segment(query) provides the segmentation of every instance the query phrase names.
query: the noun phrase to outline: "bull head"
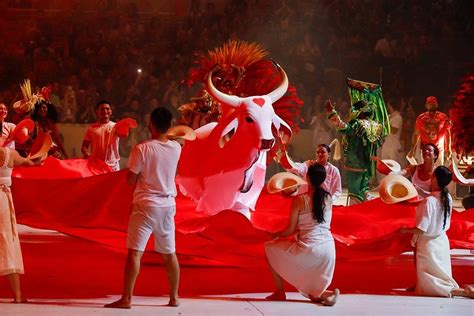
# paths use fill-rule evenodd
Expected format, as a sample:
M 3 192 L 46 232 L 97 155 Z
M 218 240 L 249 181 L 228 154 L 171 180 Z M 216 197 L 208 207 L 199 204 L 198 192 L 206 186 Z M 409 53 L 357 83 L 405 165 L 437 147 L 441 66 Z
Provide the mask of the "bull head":
M 219 146 L 224 147 L 227 142 L 231 140 L 234 135 L 242 124 L 254 125 L 257 131 L 259 139 L 258 150 L 263 151 L 267 151 L 271 149 L 275 143 L 275 140 L 272 131 L 273 126 L 278 132 L 282 125 L 291 133 L 291 129 L 274 111 L 272 104 L 284 96 L 288 88 L 288 79 L 284 70 L 278 65 L 276 65 L 282 78 L 281 84 L 274 90 L 266 95 L 243 97 L 227 94 L 218 90 L 214 85 L 212 81 L 212 77 L 214 70 L 210 72 L 207 78 L 207 90 L 213 97 L 225 107 L 228 106 L 234 109 L 230 115 L 227 110 L 219 125 L 223 126 L 220 133 Z

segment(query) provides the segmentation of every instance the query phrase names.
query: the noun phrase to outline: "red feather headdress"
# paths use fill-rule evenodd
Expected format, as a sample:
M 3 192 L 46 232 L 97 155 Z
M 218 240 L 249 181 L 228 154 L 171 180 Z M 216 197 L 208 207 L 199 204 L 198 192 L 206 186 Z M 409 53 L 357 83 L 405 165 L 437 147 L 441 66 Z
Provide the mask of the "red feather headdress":
M 241 97 L 256 95 L 265 95 L 277 88 L 280 84 L 281 79 L 277 69 L 272 61 L 267 58 L 268 52 L 262 48 L 259 44 L 232 40 L 222 46 L 207 52 L 207 54 L 200 53 L 196 54 L 195 66 L 190 70 L 186 85 L 191 86 L 197 83 L 203 83 L 211 70 L 217 66 L 219 69 L 214 72 L 213 83 L 218 89 L 228 94 L 237 95 Z M 290 84 L 287 94 L 279 100 L 273 104 L 275 112 L 280 117 L 291 127 L 294 132 L 298 132 L 298 120 L 300 116 L 301 107 L 303 102 L 297 95 L 296 89 Z

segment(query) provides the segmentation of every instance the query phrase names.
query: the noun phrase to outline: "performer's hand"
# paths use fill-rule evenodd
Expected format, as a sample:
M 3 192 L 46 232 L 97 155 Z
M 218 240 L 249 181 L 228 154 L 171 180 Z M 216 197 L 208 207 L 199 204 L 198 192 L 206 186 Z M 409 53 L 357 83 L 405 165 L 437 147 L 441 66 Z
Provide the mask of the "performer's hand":
M 44 164 L 44 162 L 48 156 L 48 155 L 49 154 L 45 153 L 41 156 L 31 160 L 36 166 L 40 166 Z
M 329 98 L 327 101 L 326 99 L 325 106 L 326 112 L 328 112 L 328 113 L 333 111 L 334 109 L 334 107 L 331 100 Z
M 402 227 L 399 229 L 399 233 L 400 233 L 404 234 L 408 232 L 408 229 L 406 227 Z

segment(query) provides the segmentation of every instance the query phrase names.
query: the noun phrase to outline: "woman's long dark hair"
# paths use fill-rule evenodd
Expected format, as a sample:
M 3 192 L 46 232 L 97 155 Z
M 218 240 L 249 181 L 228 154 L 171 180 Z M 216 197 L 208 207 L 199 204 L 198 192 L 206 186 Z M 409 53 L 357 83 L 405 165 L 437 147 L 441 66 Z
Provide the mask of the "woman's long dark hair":
M 51 121 L 53 123 L 57 123 L 58 121 L 58 113 L 55 107 L 52 103 L 45 101 L 38 101 L 35 105 L 35 106 L 31 115 L 31 119 L 34 121 L 38 121 L 41 119 L 39 113 L 42 105 L 46 103 L 47 109 L 46 119 Z
M 308 169 L 307 176 L 313 188 L 312 204 L 313 204 L 312 212 L 314 220 L 315 220 L 319 223 L 325 222 L 324 218 L 325 204 L 325 199 L 329 193 L 320 187 L 324 181 L 326 177 L 326 171 L 324 167 L 317 163 L 313 163 Z
M 450 203 L 449 194 L 447 186 L 452 180 L 452 175 L 451 171 L 447 168 L 443 166 L 439 166 L 434 170 L 434 174 L 436 178 L 437 183 L 441 191 L 440 195 L 443 208 L 444 217 L 443 226 L 443 230 L 446 225 L 447 218 L 450 214 L 451 207 Z

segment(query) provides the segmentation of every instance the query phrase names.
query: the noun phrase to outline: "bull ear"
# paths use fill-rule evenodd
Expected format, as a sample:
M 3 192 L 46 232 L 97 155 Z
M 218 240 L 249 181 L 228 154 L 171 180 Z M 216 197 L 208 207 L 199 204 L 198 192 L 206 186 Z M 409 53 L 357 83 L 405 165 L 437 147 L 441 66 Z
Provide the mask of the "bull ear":
M 272 122 L 278 132 L 278 135 L 283 143 L 286 144 L 289 140 L 292 134 L 292 131 L 290 126 L 278 116 L 276 114 L 272 120 Z
M 274 103 L 284 96 L 288 88 L 289 82 L 288 83 L 288 78 L 283 68 L 274 62 L 274 63 L 278 69 L 282 79 L 280 86 L 267 95 L 270 97 L 272 103 Z
M 229 106 L 233 107 L 237 107 L 241 102 L 241 98 L 238 97 L 234 95 L 229 95 L 222 92 L 217 89 L 213 84 L 212 79 L 213 71 L 212 71 L 208 74 L 206 83 L 207 85 L 207 89 L 211 96 L 215 98 L 218 102 L 229 105 Z
M 238 126 L 238 120 L 239 119 L 235 118 L 225 127 L 220 136 L 218 143 L 220 148 L 223 148 L 227 142 L 231 139 L 237 130 Z

